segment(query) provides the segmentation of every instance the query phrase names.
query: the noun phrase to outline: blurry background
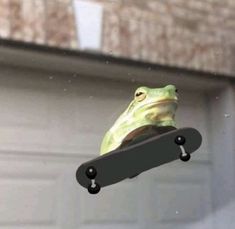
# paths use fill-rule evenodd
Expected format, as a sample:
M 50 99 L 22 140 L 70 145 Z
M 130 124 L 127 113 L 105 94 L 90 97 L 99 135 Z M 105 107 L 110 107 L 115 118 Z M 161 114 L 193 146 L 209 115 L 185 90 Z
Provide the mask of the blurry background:
M 79 49 L 83 47 L 84 39 L 89 40 L 91 36 L 82 37 L 83 32 L 84 33 L 100 37 L 99 45 L 95 46 L 98 52 L 112 55 L 125 57 L 157 63 L 230 74 L 233 74 L 234 48 L 235 20 L 234 14 L 235 4 L 234 0 L 226 0 L 222 1 L 216 0 L 195 1 L 175 0 L 100 0 L 94 1 L 88 0 L 82 1 L 60 0 L 44 1 L 46 0 L 0 0 L 0 37 L 6 38 L 71 49 Z M 95 33 L 91 30 L 98 27 L 100 27 L 100 33 Z M 87 14 L 87 16 L 81 17 L 81 21 L 77 20 L 79 11 L 81 15 Z M 84 30 L 83 23 L 87 24 Z
M 161 229 L 173 228 L 184 229 L 233 229 L 235 213 L 235 99 L 234 62 L 235 4 L 234 0 L 187 0 L 146 0 L 109 0 L 105 1 L 75 0 L 0 0 L 0 172 L 0 228 L 9 229 L 24 228 L 37 229 L 74 228 Z M 87 190 L 77 184 L 75 177 L 76 170 L 81 163 L 98 156 L 100 144 L 104 134 L 132 100 L 135 89 L 139 86 L 162 87 L 168 84 L 175 84 L 179 91 L 179 106 L 176 116 L 177 127 L 191 126 L 198 129 L 203 137 L 203 144 L 188 163 L 177 161 L 146 172 L 133 179 L 124 181 L 105 188 L 97 195 L 89 195 Z

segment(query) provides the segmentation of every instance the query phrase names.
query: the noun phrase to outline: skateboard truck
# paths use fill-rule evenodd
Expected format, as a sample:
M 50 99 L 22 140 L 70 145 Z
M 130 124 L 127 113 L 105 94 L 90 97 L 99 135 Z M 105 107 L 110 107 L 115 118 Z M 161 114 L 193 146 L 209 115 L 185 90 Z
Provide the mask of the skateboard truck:
M 89 188 L 87 188 L 89 193 L 92 194 L 97 194 L 100 190 L 100 186 L 97 182 L 96 184 L 95 178 L 97 174 L 97 172 L 95 168 L 96 167 L 90 166 L 89 166 L 86 171 L 86 174 L 87 178 L 91 180 L 91 184 L 87 187 Z
M 132 143 L 91 160 L 80 165 L 76 173 L 76 177 L 79 184 L 86 188 L 90 194 L 98 194 L 101 188 L 121 181 L 127 178 L 131 178 L 135 177 L 141 173 L 150 169 L 170 162 L 179 159 L 185 162 L 189 161 L 191 157 L 191 153 L 195 152 L 200 147 L 202 140 L 202 136 L 196 129 L 187 127 L 185 128 L 168 130 L 167 132 L 155 135 L 147 136 L 147 138 L 132 142 Z M 134 158 L 135 163 L 132 162 Z
M 180 158 L 181 160 L 185 162 L 190 160 L 191 157 L 189 153 L 186 152 L 183 146 L 184 145 L 186 141 L 184 137 L 182 136 L 177 136 L 175 139 L 175 143 L 180 146 L 181 151 Z

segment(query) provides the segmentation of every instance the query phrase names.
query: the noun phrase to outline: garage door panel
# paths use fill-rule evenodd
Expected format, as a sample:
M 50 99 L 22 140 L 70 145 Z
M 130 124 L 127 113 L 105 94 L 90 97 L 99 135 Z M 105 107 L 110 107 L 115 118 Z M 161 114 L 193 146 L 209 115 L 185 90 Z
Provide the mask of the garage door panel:
M 203 184 L 199 183 L 179 182 L 175 183 L 171 182 L 167 183 L 168 182 L 157 182 L 152 185 L 153 190 L 151 199 L 152 205 L 151 213 L 147 215 L 151 220 L 160 222 L 161 223 L 172 223 L 170 224 L 178 223 L 195 222 L 200 221 L 201 217 L 206 213 L 206 209 L 201 208 L 205 197 L 206 197 L 203 188 Z
M 102 223 L 104 224 L 121 223 L 136 224 L 138 221 L 138 210 L 139 206 L 138 201 L 137 183 L 133 182 L 123 181 L 124 182 L 103 188 L 99 195 L 91 196 L 88 192 L 83 190 L 80 194 L 80 202 L 81 222 L 84 224 L 98 224 Z
M 48 225 L 48 224 L 46 225 L 42 224 L 34 225 L 28 224 L 28 225 L 17 223 L 18 224 L 14 224 L 8 225 L 0 226 L 1 229 L 26 229 L 24 228 L 31 229 L 61 229 L 61 227 L 54 225 Z
M 7 88 L 2 85 L 1 84 L 0 93 L 1 114 L 0 125 L 1 127 L 26 128 L 34 128 L 43 129 L 47 128 L 47 127 L 50 122 L 48 115 L 48 111 L 50 110 L 48 95 L 39 91 L 33 91 L 30 87 L 26 90 L 22 90 L 18 88 Z
M 0 220 L 0 225 L 23 224 L 48 225 L 52 225 L 56 223 L 55 206 L 56 202 L 54 192 L 56 190 L 55 181 L 51 180 L 35 179 L 28 179 L 21 177 L 17 177 L 13 178 L 0 178 L 0 187 L 1 191 L 0 202 L 1 203 L 0 210 L 1 219 Z
M 100 143 L 102 139 L 101 135 L 98 135 L 91 132 L 88 135 L 78 131 L 77 135 L 72 135 L 69 133 L 62 132 L 66 135 L 63 137 L 61 132 L 58 131 L 53 134 L 46 134 L 42 131 L 33 130 L 25 132 L 23 136 L 21 131 L 13 130 L 15 129 L 5 131 L 2 128 L 2 132 L 0 135 L 0 150 L 5 151 L 11 151 L 15 152 L 17 151 L 22 152 L 26 152 L 29 154 L 38 154 L 36 153 L 47 154 L 48 151 L 51 154 L 56 154 L 67 155 L 71 154 L 84 156 L 88 155 L 99 156 L 99 151 Z
M 82 229 L 145 229 L 144 227 L 140 227 L 140 225 L 138 224 L 131 224 L 133 223 L 128 224 L 128 223 L 124 221 L 123 223 L 117 223 L 117 222 L 114 224 L 106 223 L 88 224 L 80 225 L 79 229 L 81 228 Z
M 80 160 L 72 158 L 70 160 L 61 158 L 49 157 L 25 157 L 24 159 L 15 155 L 10 158 L 6 156 L 1 156 L 0 165 L 0 188 L 1 192 L 0 201 L 0 228 L 13 228 L 17 225 L 29 228 L 62 228 L 67 225 L 72 227 L 78 224 L 79 220 L 78 205 L 78 186 L 75 179 L 75 172 Z M 65 216 L 72 218 L 69 223 Z M 69 214 L 64 210 L 70 209 Z
M 212 210 L 210 185 L 211 173 L 210 164 L 208 164 L 197 162 L 190 162 L 186 163 L 179 161 L 177 161 L 141 174 L 142 179 L 148 179 L 147 190 L 147 196 L 145 198 L 145 210 L 143 211 L 143 215 L 146 226 L 148 229 L 148 225 L 155 225 L 159 228 L 177 228 L 177 224 L 182 226 L 178 228 L 183 228 L 184 225 L 188 225 L 188 228 L 196 228 L 193 224 L 201 224 L 205 226 L 202 228 L 212 228 L 211 223 L 210 214 Z
M 215 228 L 212 225 L 211 220 L 207 221 L 203 221 L 205 222 L 199 221 L 201 222 L 197 222 L 191 223 L 193 222 L 176 223 L 171 224 L 173 223 L 158 224 L 157 227 L 159 229 L 173 229 L 171 228 L 178 229 L 210 229 Z M 150 225 L 145 227 L 147 229 L 151 229 L 154 227 Z

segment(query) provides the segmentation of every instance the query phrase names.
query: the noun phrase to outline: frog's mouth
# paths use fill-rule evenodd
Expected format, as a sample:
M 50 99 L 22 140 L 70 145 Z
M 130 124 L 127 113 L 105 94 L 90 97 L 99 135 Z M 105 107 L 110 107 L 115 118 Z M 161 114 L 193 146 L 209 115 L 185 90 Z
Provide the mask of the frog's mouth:
M 172 104 L 176 105 L 178 104 L 178 100 L 176 99 L 166 99 L 157 101 L 154 102 L 150 102 L 139 107 L 138 109 L 142 109 L 142 108 L 146 109 L 150 109 L 155 108 L 159 105 L 174 105 Z
M 145 106 L 151 107 L 155 107 L 156 105 L 163 104 L 178 104 L 178 100 L 176 99 L 165 99 L 163 100 L 157 101 L 146 104 Z
M 153 103 L 156 103 L 154 104 L 168 103 L 176 103 L 179 101 L 176 99 L 163 99 L 165 100 L 161 100 Z

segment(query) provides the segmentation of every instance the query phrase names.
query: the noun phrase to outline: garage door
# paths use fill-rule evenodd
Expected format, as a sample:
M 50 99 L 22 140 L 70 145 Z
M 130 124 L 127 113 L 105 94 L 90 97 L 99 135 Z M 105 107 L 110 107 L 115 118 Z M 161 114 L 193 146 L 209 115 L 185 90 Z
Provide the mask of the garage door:
M 191 229 L 198 228 L 202 229 L 223 228 L 215 224 L 215 203 L 226 208 L 223 204 L 219 204 L 218 197 L 213 188 L 217 181 L 212 178 L 213 173 L 219 173 L 219 165 L 214 167 L 213 149 L 210 143 L 215 139 L 210 131 L 214 130 L 210 119 L 211 111 L 221 110 L 222 102 L 215 99 L 216 93 L 212 95 L 199 91 L 182 89 L 179 107 L 176 117 L 178 127 L 189 126 L 197 128 L 203 136 L 203 144 L 189 163 L 178 161 L 148 171 L 133 179 L 124 181 L 105 188 L 97 195 L 91 195 L 82 187 L 78 185 L 75 179 L 75 173 L 78 166 L 82 163 L 98 155 L 98 150 L 104 133 L 123 110 L 132 98 L 132 93 L 138 84 L 76 76 L 69 78 L 65 75 L 46 73 L 24 69 L 13 70 L 6 67 L 1 67 L 0 80 L 0 102 L 1 106 L 0 123 L 0 228 L 8 229 L 31 228 L 55 229 L 70 228 L 82 228 L 93 229 L 106 228 L 129 229 L 136 228 L 157 229 L 184 228 Z M 164 86 L 154 84 L 146 86 Z M 224 119 L 223 112 L 220 119 Z

